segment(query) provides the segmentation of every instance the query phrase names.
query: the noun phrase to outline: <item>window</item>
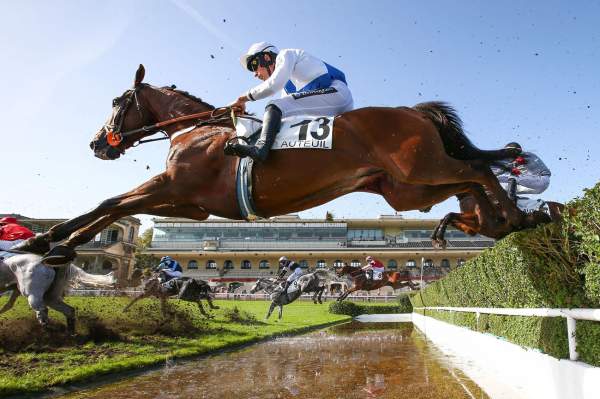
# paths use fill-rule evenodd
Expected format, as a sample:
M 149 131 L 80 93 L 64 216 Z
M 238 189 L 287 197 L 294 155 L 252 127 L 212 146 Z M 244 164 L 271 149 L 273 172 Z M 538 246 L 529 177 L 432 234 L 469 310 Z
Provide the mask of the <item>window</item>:
M 135 230 L 132 226 L 129 230 L 129 233 L 128 242 L 133 242 L 134 240 L 134 236 Z
M 114 229 L 108 230 L 106 242 L 108 243 L 112 243 L 117 241 L 118 237 L 118 230 Z
M 410 259 L 406 261 L 405 266 L 409 268 L 413 268 L 416 267 L 416 261 L 412 259 Z
M 361 241 L 370 240 L 382 240 L 384 236 L 382 229 L 349 229 L 347 234 L 348 240 L 357 240 Z
M 111 261 L 109 260 L 104 260 L 102 264 L 102 269 L 107 270 L 111 270 L 113 269 L 113 265 Z
M 187 269 L 198 269 L 198 262 L 195 260 L 191 260 L 188 262 Z
M 301 260 L 299 263 L 299 264 L 302 269 L 306 269 L 310 266 L 309 265 L 307 260 Z
M 353 267 L 359 267 L 361 266 L 361 262 L 359 260 L 355 259 L 353 260 L 352 260 L 350 265 Z
M 234 269 L 234 265 L 232 261 L 230 260 L 226 260 L 224 263 L 224 269 Z
M 450 263 L 448 259 L 442 259 L 441 263 L 441 267 L 446 268 L 450 268 Z
M 266 260 L 261 260 L 259 263 L 259 269 L 269 269 L 270 267 L 269 262 Z
M 216 261 L 212 260 L 208 260 L 206 263 L 206 269 L 217 269 L 217 265 Z
M 388 269 L 396 269 L 398 268 L 398 264 L 396 260 L 392 259 L 388 261 Z
M 338 259 L 339 260 L 335 260 L 335 263 L 334 261 L 333 265 L 335 268 L 342 267 L 344 266 L 344 262 L 343 261 Z
M 457 265 L 458 267 L 463 266 L 466 262 L 466 260 L 462 258 L 459 258 L 457 261 Z
M 318 260 L 316 264 L 316 268 L 323 269 L 321 268 L 326 268 L 327 266 L 327 264 L 325 260 Z
M 243 260 L 241 265 L 241 269 L 251 269 L 251 262 L 248 260 Z
M 424 262 L 423 266 L 426 267 L 433 267 L 434 265 L 432 259 L 426 259 Z

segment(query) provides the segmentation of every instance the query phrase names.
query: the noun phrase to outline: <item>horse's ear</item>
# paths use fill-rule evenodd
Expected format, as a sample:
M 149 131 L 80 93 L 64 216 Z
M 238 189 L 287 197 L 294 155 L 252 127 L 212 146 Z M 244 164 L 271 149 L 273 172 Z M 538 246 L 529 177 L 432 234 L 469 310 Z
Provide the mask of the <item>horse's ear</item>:
M 138 87 L 142 82 L 144 78 L 145 74 L 145 69 L 143 65 L 144 64 L 140 64 L 136 72 L 134 84 L 134 87 Z

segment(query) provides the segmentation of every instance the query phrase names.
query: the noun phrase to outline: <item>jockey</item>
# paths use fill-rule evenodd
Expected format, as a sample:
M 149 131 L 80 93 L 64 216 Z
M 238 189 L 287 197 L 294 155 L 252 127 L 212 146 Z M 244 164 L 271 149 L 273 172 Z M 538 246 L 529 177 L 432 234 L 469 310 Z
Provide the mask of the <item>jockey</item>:
M 287 279 L 284 286 L 283 293 L 287 293 L 289 286 L 303 274 L 302 269 L 298 263 L 287 259 L 287 257 L 283 256 L 279 259 L 280 270 L 279 274 L 282 278 L 285 273 L 281 273 L 282 270 L 288 270 L 292 273 L 287 277 Z
M 234 143 L 225 147 L 225 154 L 252 158 L 258 161 L 265 161 L 281 125 L 281 118 L 295 115 L 334 116 L 353 109 L 353 98 L 347 85 L 344 73 L 301 49 L 279 49 L 267 42 L 260 42 L 252 45 L 240 59 L 241 64 L 263 82 L 242 95 L 230 106 L 245 112 L 246 102 L 260 100 L 274 95 L 279 91 L 284 90 L 280 99 L 273 99 L 266 105 L 261 134 L 255 146 Z
M 380 280 L 385 269 L 385 268 L 381 261 L 375 259 L 371 256 L 367 256 L 366 259 L 367 265 L 361 268 L 366 272 L 367 279 L 373 280 L 376 275 Z
M 7 250 L 27 239 L 36 236 L 33 232 L 27 228 L 18 224 L 17 218 L 11 217 L 4 217 L 0 219 L 0 251 Z
M 161 258 L 160 263 L 157 268 L 158 271 L 165 275 L 165 282 L 170 280 L 174 278 L 179 278 L 183 276 L 182 272 L 183 270 L 180 264 L 169 256 L 165 256 Z
M 502 186 L 507 192 L 510 199 L 516 202 L 519 208 L 525 210 L 530 207 L 523 201 L 518 201 L 517 194 L 539 194 L 543 192 L 548 188 L 551 175 L 550 171 L 540 158 L 536 154 L 529 152 L 524 152 L 515 158 L 493 162 L 490 166 L 493 172 Z M 513 142 L 506 145 L 505 148 L 516 148 L 521 150 L 521 146 L 517 142 Z

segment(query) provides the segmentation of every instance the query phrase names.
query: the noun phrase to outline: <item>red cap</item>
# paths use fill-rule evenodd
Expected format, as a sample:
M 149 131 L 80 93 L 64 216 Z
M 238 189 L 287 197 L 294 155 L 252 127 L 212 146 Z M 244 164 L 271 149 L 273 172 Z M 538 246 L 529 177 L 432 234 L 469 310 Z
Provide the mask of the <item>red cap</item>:
M 4 217 L 0 219 L 0 224 L 11 224 L 16 223 L 18 222 L 16 218 L 12 217 Z

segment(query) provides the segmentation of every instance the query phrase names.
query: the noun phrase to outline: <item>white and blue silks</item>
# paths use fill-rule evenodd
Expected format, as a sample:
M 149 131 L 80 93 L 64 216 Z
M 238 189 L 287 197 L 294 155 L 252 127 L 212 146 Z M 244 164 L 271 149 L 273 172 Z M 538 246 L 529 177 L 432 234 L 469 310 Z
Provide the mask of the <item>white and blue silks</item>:
M 300 49 L 284 49 L 277 55 L 275 69 L 268 79 L 248 91 L 247 97 L 252 100 L 259 100 L 272 96 L 278 92 L 283 91 L 282 98 L 272 100 L 268 103 L 277 106 L 282 112 L 283 117 L 298 115 L 327 116 L 334 116 L 353 109 L 353 101 L 351 93 L 347 85 L 345 75 L 341 71 Z
M 516 194 L 539 194 L 543 192 L 548 188 L 551 176 L 551 172 L 538 156 L 529 152 L 523 152 L 520 156 L 525 159 L 526 163 L 515 167 L 521 172 L 517 175 L 511 173 L 513 166 L 513 160 L 507 160 L 497 161 L 491 164 L 491 169 L 504 189 L 507 191 L 510 179 L 515 179 L 517 185 L 516 190 Z

